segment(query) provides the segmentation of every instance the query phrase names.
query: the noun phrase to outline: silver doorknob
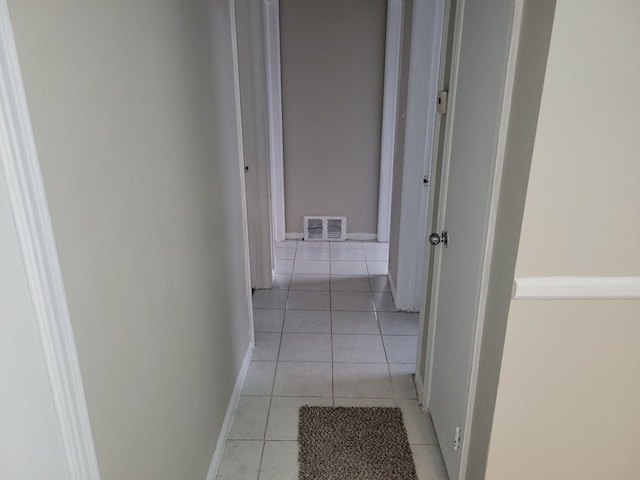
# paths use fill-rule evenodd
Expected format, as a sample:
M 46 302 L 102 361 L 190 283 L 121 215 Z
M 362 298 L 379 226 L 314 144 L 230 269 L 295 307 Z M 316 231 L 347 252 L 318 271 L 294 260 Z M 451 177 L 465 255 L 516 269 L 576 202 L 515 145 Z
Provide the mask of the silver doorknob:
M 444 230 L 441 234 L 435 233 L 437 232 L 432 233 L 429 237 L 429 240 L 430 244 L 436 246 L 442 243 L 446 246 L 448 245 L 448 232 Z

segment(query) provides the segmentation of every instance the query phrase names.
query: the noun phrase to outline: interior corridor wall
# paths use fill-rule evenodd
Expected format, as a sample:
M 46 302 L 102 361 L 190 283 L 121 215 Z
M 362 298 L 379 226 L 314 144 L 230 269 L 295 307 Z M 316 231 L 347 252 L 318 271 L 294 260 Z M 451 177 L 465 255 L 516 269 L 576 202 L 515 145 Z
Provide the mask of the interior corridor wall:
M 303 215 L 347 215 L 347 232 L 375 234 L 377 225 L 386 17 L 386 0 L 381 0 L 280 0 L 285 202 L 285 226 L 288 233 L 303 232 Z
M 557 0 L 531 163 L 515 271 L 515 278 L 566 276 L 599 277 L 640 276 L 640 191 L 636 185 L 640 174 L 640 93 L 636 86 L 640 70 L 640 59 L 635 50 L 640 41 L 640 4 L 630 0 L 617 0 L 613 2 Z M 486 474 L 489 480 L 578 478 L 588 480 L 606 478 L 633 479 L 640 477 L 640 460 L 636 452 L 640 431 L 640 320 L 640 300 L 523 300 L 515 299 L 510 301 Z
M 70 310 L 102 480 L 146 480 L 205 479 L 234 383 L 251 338 L 244 244 L 243 193 L 238 144 L 229 2 L 225 0 L 202 1 L 160 0 L 85 2 L 75 0 L 10 0 L 10 9 Z

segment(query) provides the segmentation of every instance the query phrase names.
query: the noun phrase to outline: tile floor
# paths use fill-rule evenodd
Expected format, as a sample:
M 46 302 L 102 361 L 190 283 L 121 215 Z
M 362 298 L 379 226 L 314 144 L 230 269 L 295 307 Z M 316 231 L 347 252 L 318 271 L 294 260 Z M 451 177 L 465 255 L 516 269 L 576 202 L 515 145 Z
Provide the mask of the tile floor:
M 287 241 L 276 245 L 276 280 L 272 290 L 257 290 L 253 296 L 255 335 L 256 345 L 218 473 L 218 480 L 297 480 L 297 432 L 298 410 L 301 405 L 333 406 L 396 406 L 402 409 L 408 436 L 420 480 L 446 480 L 446 474 L 430 418 L 421 412 L 412 378 L 417 344 L 418 315 L 396 312 L 387 279 L 388 245 L 371 242 L 343 242 L 339 243 Z

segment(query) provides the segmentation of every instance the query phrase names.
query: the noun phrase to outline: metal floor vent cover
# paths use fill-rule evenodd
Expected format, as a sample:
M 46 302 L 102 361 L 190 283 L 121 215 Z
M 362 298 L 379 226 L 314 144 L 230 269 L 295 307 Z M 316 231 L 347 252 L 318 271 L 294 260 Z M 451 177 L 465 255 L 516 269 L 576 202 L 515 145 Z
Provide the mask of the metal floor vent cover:
M 337 217 L 331 216 L 304 216 L 304 241 L 346 241 L 346 216 L 341 216 Z

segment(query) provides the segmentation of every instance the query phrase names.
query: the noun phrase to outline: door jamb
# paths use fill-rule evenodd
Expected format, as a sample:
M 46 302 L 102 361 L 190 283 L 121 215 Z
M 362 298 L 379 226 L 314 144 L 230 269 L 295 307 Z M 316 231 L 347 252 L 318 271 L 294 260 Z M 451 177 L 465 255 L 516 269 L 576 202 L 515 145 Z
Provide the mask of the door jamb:
M 508 129 L 508 122 L 510 114 L 523 7 L 523 0 L 515 0 L 510 37 L 501 115 L 492 184 L 492 190 L 489 210 L 487 234 L 483 264 L 483 272 L 480 285 L 480 298 L 478 306 L 467 402 L 462 440 L 460 472 L 459 479 L 463 480 L 466 475 L 475 401 L 475 393 L 477 388 L 479 362 L 486 309 L 486 300 L 488 292 L 490 269 L 495 239 L 495 231 Z M 451 76 L 450 105 L 449 116 L 446 123 L 445 146 L 443 153 L 442 180 L 448 177 L 450 147 L 452 139 L 451 130 L 455 114 L 455 99 L 459 66 L 462 29 L 460 28 L 466 0 L 459 0 L 457 7 Z M 423 398 L 427 409 L 430 403 L 435 333 L 437 326 L 437 319 L 435 315 L 437 308 L 438 281 L 434 281 L 437 277 L 441 262 L 441 250 L 434 253 L 434 263 L 431 271 L 433 286 L 430 299 L 425 297 L 425 303 L 430 305 L 429 314 L 430 322 L 428 335 Z M 439 209 L 447 208 L 441 201 L 446 197 L 447 184 L 441 180 Z
M 513 95 L 519 42 L 522 24 L 523 0 L 515 0 L 506 72 L 499 131 L 498 135 L 494 173 L 488 220 L 487 236 L 483 264 L 483 273 L 480 286 L 480 293 L 477 314 L 478 318 L 474 340 L 470 380 L 461 451 L 461 458 L 460 479 L 464 479 L 466 475 L 471 434 L 473 426 L 473 414 L 475 403 L 475 394 L 477 387 L 480 356 L 485 319 L 491 267 L 495 241 L 495 234 L 498 208 L 508 133 L 508 127 Z
M 56 245 L 25 92 L 7 0 L 1 0 L 0 5 L 0 122 L 0 167 L 3 171 L 12 215 L 14 220 L 35 316 L 57 416 L 63 451 L 71 480 L 99 480 L 100 476 L 78 357 Z
M 285 224 L 284 171 L 283 146 L 281 71 L 280 31 L 279 14 L 279 0 L 263 0 L 264 6 L 264 41 L 267 81 L 267 98 L 269 122 L 269 155 L 271 196 L 272 224 L 273 240 L 277 242 L 284 242 L 286 233 Z
M 264 0 L 265 43 L 267 80 L 267 93 L 269 113 L 270 164 L 271 182 L 271 201 L 274 241 L 281 242 L 286 239 L 285 214 L 284 179 L 281 65 L 279 8 L 279 0 Z M 383 111 L 383 123 L 381 135 L 381 157 L 380 168 L 377 240 L 388 243 L 391 211 L 391 192 L 393 169 L 393 152 L 395 144 L 396 118 L 398 95 L 399 61 L 402 25 L 402 10 L 404 6 L 404 0 L 387 0 L 388 11 L 386 33 Z
M 382 116 L 381 145 L 377 230 L 377 242 L 389 242 L 390 236 L 391 209 L 393 178 L 393 169 L 397 124 L 397 112 L 399 96 L 400 59 L 401 51 L 403 11 L 406 3 L 402 0 L 387 0 L 387 9 L 386 39 L 385 54 L 383 103 Z

